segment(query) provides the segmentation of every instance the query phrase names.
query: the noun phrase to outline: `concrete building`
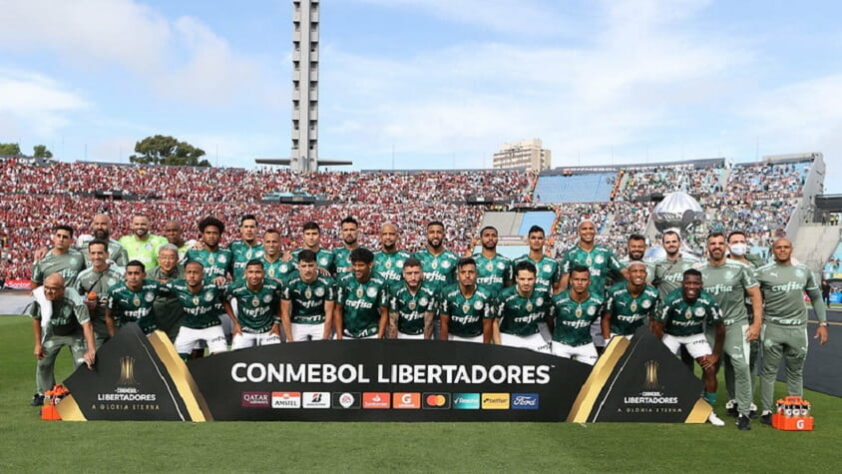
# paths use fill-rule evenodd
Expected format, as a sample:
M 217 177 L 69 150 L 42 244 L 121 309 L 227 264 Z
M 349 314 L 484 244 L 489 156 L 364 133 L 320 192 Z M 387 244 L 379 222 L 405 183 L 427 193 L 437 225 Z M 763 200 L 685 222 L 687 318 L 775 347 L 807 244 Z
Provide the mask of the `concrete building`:
M 294 171 L 316 171 L 318 167 L 318 96 L 319 74 L 319 0 L 293 0 L 293 45 L 292 142 L 290 167 Z
M 537 172 L 551 168 L 551 151 L 542 148 L 542 141 L 539 139 L 531 139 L 512 143 L 503 144 L 497 152 L 493 156 L 493 168 L 525 168 Z

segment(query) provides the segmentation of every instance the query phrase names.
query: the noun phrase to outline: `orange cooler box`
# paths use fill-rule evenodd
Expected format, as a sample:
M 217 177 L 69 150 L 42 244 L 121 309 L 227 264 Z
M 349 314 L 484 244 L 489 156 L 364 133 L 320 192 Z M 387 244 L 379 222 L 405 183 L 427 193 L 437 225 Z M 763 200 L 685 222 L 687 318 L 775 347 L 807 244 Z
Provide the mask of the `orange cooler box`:
M 777 429 L 788 431 L 812 431 L 814 427 L 814 417 L 807 415 L 801 413 L 806 406 L 808 414 L 812 405 L 807 401 L 797 396 L 789 396 L 778 401 L 778 406 L 790 408 L 782 408 L 779 413 L 772 413 L 772 426 Z M 788 416 L 785 413 L 786 410 L 793 410 L 799 413 Z

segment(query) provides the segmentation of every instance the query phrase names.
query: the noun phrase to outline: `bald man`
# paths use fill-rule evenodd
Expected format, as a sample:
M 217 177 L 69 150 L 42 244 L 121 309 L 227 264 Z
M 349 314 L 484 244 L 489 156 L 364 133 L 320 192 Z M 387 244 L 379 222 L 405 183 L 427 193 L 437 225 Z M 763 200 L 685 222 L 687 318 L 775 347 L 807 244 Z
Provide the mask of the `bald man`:
M 33 319 L 34 347 L 34 355 L 37 360 L 36 375 L 37 390 L 30 405 L 38 406 L 43 404 L 44 393 L 55 385 L 54 367 L 56 358 L 62 347 L 68 346 L 72 352 L 74 368 L 84 363 L 90 368 L 95 361 L 96 348 L 93 328 L 90 319 L 88 309 L 80 295 L 73 288 L 65 288 L 65 279 L 58 273 L 52 273 L 44 280 L 44 290 L 47 303 L 50 307 L 51 313 L 50 317 L 43 315 L 41 304 L 35 303 L 30 306 L 28 313 Z
M 403 277 L 402 272 L 403 265 L 410 257 L 409 253 L 402 250 L 398 250 L 399 233 L 397 227 L 391 223 L 386 223 L 381 227 L 380 238 L 381 249 L 375 253 L 373 272 L 380 275 L 387 283 L 391 287 L 401 283 Z
M 806 266 L 792 262 L 792 244 L 787 238 L 779 238 L 774 243 L 772 249 L 774 261 L 757 269 L 756 275 L 763 296 L 764 306 L 761 336 L 762 351 L 760 377 L 761 407 L 761 423 L 771 424 L 771 420 L 774 385 L 781 360 L 784 361 L 787 385 L 787 394 L 793 396 L 803 396 L 803 371 L 808 349 L 807 309 L 804 300 L 804 292 L 809 295 L 819 324 L 814 336 L 822 346 L 828 341 L 827 314 L 820 290 L 812 273 Z
M 164 237 L 167 239 L 168 243 L 174 245 L 178 251 L 178 259 L 181 260 L 185 257 L 188 250 L 195 245 L 196 240 L 192 239 L 185 241 L 183 237 L 183 228 L 179 222 L 170 220 L 164 225 Z

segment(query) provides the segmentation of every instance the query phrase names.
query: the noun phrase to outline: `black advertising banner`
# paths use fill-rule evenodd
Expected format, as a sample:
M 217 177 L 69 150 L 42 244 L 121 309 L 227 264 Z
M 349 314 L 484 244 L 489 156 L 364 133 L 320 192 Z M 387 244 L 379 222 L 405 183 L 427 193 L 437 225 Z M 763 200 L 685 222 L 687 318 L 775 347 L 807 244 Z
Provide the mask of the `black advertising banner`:
M 191 416 L 166 366 L 157 353 L 151 341 L 136 324 L 132 323 L 122 328 L 112 339 L 98 350 L 94 370 L 90 370 L 84 365 L 78 368 L 64 383 L 85 419 L 90 420 L 159 420 L 190 421 Z
M 215 420 L 381 421 L 564 421 L 591 368 L 585 364 L 523 349 L 463 342 L 395 340 L 346 340 L 308 342 L 272 345 L 225 353 L 188 362 L 188 367 Z
M 709 405 L 699 400 L 704 386 L 701 381 L 644 326 L 637 331 L 605 380 L 587 419 L 588 422 L 703 422 L 709 412 Z

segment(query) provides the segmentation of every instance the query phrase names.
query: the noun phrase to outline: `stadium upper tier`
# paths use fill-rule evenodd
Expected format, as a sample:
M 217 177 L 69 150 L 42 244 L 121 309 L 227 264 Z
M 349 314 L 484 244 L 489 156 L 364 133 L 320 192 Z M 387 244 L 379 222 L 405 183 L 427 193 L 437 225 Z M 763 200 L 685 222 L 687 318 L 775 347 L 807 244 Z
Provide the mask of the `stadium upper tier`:
M 328 172 L 296 174 L 287 171 L 105 165 L 88 163 L 59 163 L 36 166 L 12 159 L 0 162 L 0 242 L 3 255 L 0 278 L 28 278 L 34 249 L 48 243 L 52 224 L 69 222 L 80 233 L 88 233 L 92 215 L 105 211 L 113 216 L 115 237 L 127 233 L 130 216 L 139 212 L 148 214 L 152 222 L 152 232 L 161 234 L 166 220 L 180 221 L 186 239 L 197 237 L 196 222 L 207 215 L 217 216 L 229 226 L 224 241 L 235 238 L 239 216 L 248 213 L 258 214 L 263 229 L 275 227 L 283 234 L 285 249 L 295 245 L 303 223 L 311 219 L 322 224 L 325 246 L 339 246 L 338 221 L 351 214 L 361 222 L 361 243 L 376 248 L 379 225 L 392 220 L 401 230 L 402 246 L 412 251 L 424 245 L 426 221 L 439 219 L 447 225 L 447 246 L 461 253 L 467 249 L 481 222 L 499 227 L 501 235 L 524 235 L 533 223 L 548 229 L 551 245 L 559 252 L 574 244 L 577 225 L 584 217 L 594 221 L 598 231 L 597 240 L 622 255 L 628 234 L 645 232 L 658 195 L 677 190 L 687 190 L 697 198 L 706 212 L 706 221 L 685 238 L 698 247 L 708 230 L 745 230 L 754 245 L 768 246 L 775 232 L 785 227 L 801 198 L 811 162 L 753 163 L 727 167 L 723 160 L 594 170 L 562 177 L 566 170 L 554 170 L 537 178 L 523 171 Z M 267 192 L 301 192 L 317 196 L 327 204 L 312 206 L 293 206 L 259 202 Z M 545 203 L 549 196 L 588 196 L 577 201 L 552 204 L 549 211 L 514 212 L 514 207 L 533 206 L 539 194 Z M 466 199 L 477 194 L 514 204 L 507 212 L 482 214 L 492 207 L 465 205 Z M 141 196 L 139 201 L 93 199 L 93 192 L 120 190 Z M 566 184 L 562 192 L 542 191 L 544 185 L 559 180 Z
M 565 175 L 549 175 L 539 176 L 534 192 L 535 202 L 557 203 L 572 202 L 604 202 L 610 200 L 617 173 L 596 173 Z

